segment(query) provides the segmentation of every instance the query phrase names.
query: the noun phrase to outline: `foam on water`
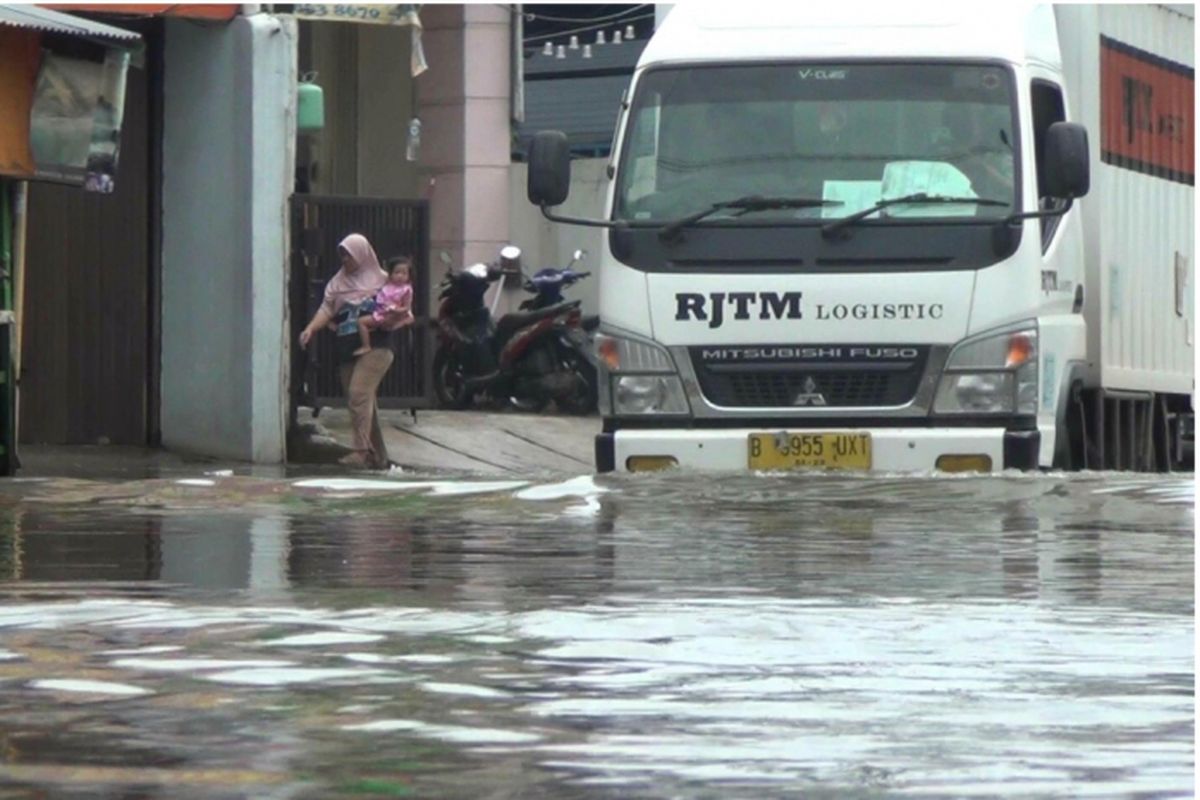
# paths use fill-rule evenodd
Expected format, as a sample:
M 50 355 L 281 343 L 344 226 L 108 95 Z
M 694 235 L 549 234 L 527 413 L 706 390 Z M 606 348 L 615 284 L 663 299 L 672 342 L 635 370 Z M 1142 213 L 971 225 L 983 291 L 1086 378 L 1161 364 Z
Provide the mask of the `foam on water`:
M 239 669 L 203 676 L 209 680 L 220 683 L 260 686 L 281 686 L 293 684 L 321 683 L 325 682 L 382 683 L 405 679 L 384 671 L 365 668 L 306 668 L 302 667 L 280 668 L 257 668 Z
M 138 648 L 106 650 L 99 653 L 99 655 L 112 656 L 133 656 L 152 655 L 183 650 L 182 646 L 174 646 L 165 645 L 161 646 L 150 646 Z
M 387 719 L 358 724 L 344 725 L 340 729 L 348 731 L 375 733 L 406 732 L 446 741 L 467 744 L 526 744 L 539 741 L 541 737 L 535 734 L 498 729 L 440 725 L 433 725 L 414 720 Z
M 347 644 L 358 644 L 378 641 L 383 639 L 383 635 L 373 634 L 338 632 L 325 632 L 321 633 L 300 634 L 266 642 L 267 646 L 282 646 L 305 647 Z
M 127 697 L 146 695 L 151 693 L 149 690 L 132 685 L 100 681 L 68 679 L 42 679 L 29 683 L 32 688 L 59 692 L 109 695 Z
M 427 489 L 441 485 L 444 482 L 428 482 L 356 479 L 342 478 L 323 478 L 297 481 L 292 484 L 295 488 L 318 489 L 335 492 L 385 491 L 389 492 L 408 491 Z
M 165 659 L 131 657 L 114 660 L 111 664 L 115 668 L 168 672 L 197 672 L 207 670 L 257 669 L 268 668 L 276 668 L 292 666 L 293 662 L 273 660 L 191 658 Z
M 528 485 L 529 481 L 494 481 L 492 482 L 446 482 L 433 487 L 431 494 L 435 496 L 456 496 L 460 495 L 498 493 L 507 492 Z
M 526 500 L 556 500 L 573 497 L 592 498 L 609 491 L 608 489 L 597 485 L 592 476 L 582 476 L 559 483 L 531 487 L 517 492 L 515 496 L 519 499 Z
M 491 481 L 410 481 L 333 478 L 309 479 L 294 482 L 292 486 L 302 489 L 315 489 L 335 493 L 389 492 L 414 492 L 436 497 L 514 493 L 518 500 L 543 501 L 581 498 L 586 502 L 581 506 L 570 507 L 565 513 L 576 516 L 592 517 L 599 508 L 596 498 L 609 490 L 596 484 L 591 476 L 581 476 L 564 482 L 531 486 L 529 481 L 519 480 Z

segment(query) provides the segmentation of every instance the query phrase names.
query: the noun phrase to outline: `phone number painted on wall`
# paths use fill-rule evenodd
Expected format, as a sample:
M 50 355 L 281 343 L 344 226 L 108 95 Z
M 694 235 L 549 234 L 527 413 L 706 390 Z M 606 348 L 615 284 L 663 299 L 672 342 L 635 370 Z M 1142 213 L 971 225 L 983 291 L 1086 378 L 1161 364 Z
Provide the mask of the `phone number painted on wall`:
M 305 19 L 360 22 L 397 25 L 419 24 L 415 8 L 412 4 L 367 4 L 357 5 L 313 4 L 297 4 L 294 8 L 295 16 Z

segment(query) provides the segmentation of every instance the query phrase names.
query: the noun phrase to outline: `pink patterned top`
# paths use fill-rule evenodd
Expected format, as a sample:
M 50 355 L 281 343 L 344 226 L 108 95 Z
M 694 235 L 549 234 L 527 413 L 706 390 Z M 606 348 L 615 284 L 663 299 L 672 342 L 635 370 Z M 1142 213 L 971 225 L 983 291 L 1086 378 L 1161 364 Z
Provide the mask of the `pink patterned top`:
M 411 320 L 412 290 L 412 284 L 398 285 L 389 281 L 377 293 L 375 299 L 377 305 L 372 315 L 376 322 L 388 329 L 393 329 Z

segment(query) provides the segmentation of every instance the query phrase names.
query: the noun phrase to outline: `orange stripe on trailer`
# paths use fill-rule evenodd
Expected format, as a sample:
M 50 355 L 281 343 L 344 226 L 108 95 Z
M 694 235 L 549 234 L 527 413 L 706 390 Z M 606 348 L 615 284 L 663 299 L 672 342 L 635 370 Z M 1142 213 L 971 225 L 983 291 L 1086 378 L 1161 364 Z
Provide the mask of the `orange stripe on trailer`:
M 1101 36 L 1101 154 L 1103 162 L 1194 186 L 1194 69 L 1105 36 Z

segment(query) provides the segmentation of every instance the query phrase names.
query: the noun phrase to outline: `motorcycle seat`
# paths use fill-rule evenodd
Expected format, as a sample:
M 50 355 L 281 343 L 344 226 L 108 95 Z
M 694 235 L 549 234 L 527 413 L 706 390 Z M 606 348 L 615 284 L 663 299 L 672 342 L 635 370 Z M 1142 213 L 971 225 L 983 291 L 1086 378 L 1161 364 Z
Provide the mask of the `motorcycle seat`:
M 500 340 L 505 341 L 514 333 L 522 328 L 544 319 L 560 315 L 580 306 L 581 300 L 573 300 L 536 310 L 524 312 L 514 312 L 506 314 L 497 322 L 497 335 Z

